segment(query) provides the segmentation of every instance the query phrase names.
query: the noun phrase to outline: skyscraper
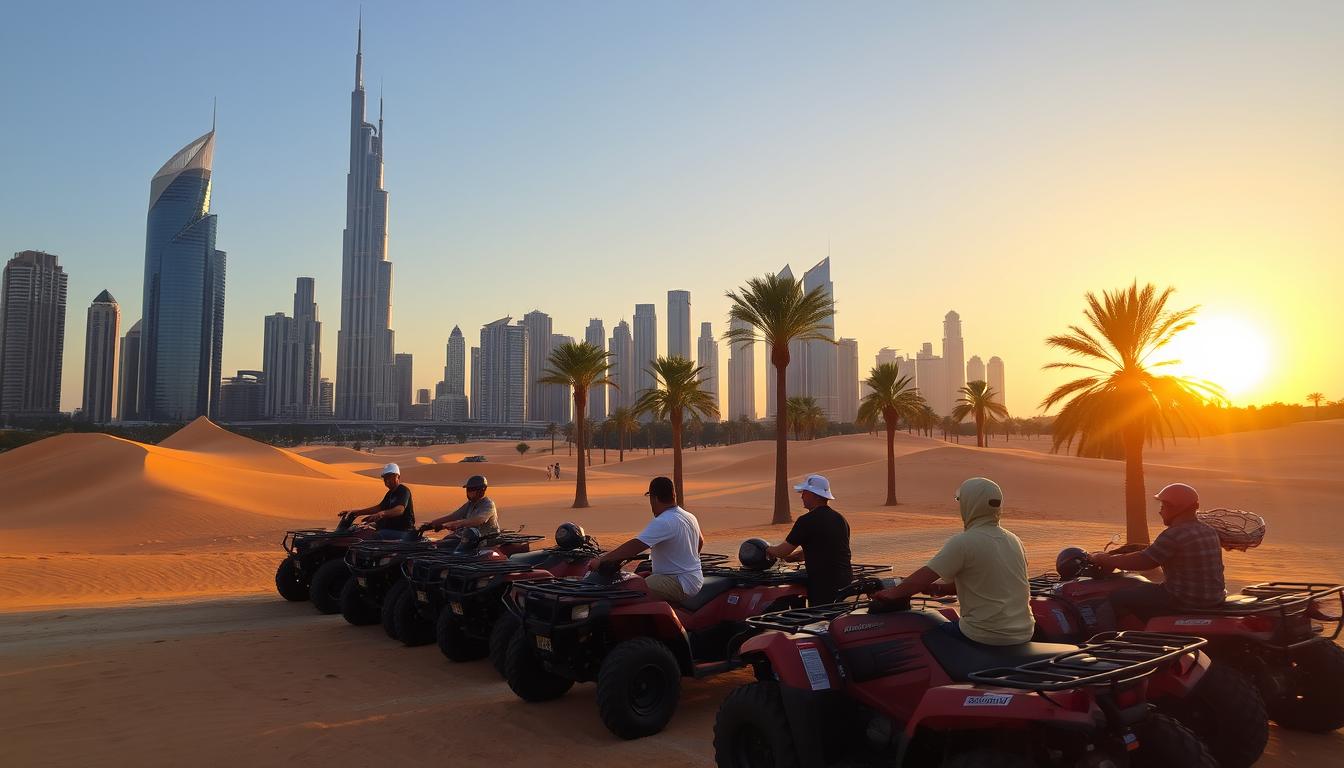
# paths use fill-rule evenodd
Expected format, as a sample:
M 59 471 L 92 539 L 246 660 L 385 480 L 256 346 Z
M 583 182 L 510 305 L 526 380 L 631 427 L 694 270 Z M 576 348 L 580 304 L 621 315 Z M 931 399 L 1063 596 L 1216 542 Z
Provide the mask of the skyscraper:
M 334 418 L 334 382 L 324 377 L 319 380 L 319 395 L 316 418 Z
M 560 385 L 550 384 L 544 386 L 543 391 L 549 401 L 547 410 L 550 415 L 550 420 L 558 424 L 564 424 L 573 420 L 574 416 L 572 412 L 572 390 L 568 387 Z M 553 334 L 550 338 L 550 346 L 552 350 L 563 345 L 575 343 L 574 337 L 558 334 Z M 548 360 L 533 378 L 538 378 L 547 374 L 545 372 L 549 366 Z
M 947 375 L 945 361 L 940 357 L 933 354 L 932 342 L 925 342 L 916 356 L 916 378 L 920 392 L 931 409 L 941 417 L 949 414 L 952 408 L 949 389 L 947 385 Z
M 395 386 L 394 395 L 397 406 L 396 419 L 403 420 L 410 420 L 410 407 L 413 403 L 413 355 L 408 353 L 397 353 L 394 358 Z
M 956 311 L 949 311 L 945 316 L 943 325 L 944 331 L 942 348 L 945 372 L 946 397 L 950 410 L 961 396 L 959 390 L 966 385 L 966 364 L 960 317 Z
M 134 421 L 139 419 L 138 406 L 139 377 L 141 369 L 140 361 L 141 343 L 141 321 L 137 320 L 121 339 L 120 354 L 120 379 L 118 393 L 118 420 L 123 421 Z
M 108 291 L 104 290 L 93 301 L 87 311 L 84 376 L 82 411 L 84 418 L 94 423 L 109 423 L 114 415 L 114 400 L 117 389 L 117 347 L 119 339 L 120 308 L 118 304 Z
M 609 387 L 603 386 L 594 386 L 589 389 L 587 403 L 587 413 L 589 417 L 599 422 L 607 418 L 607 400 Z M 603 351 L 607 349 L 604 326 L 602 320 L 598 318 L 591 318 L 585 332 L 585 342 Z
M 445 421 L 458 422 L 467 420 L 469 413 L 469 403 L 465 389 L 466 367 L 466 347 L 464 337 L 459 327 L 454 326 L 446 346 L 446 359 L 441 392 L 435 397 L 433 416 L 434 421 Z
M 712 324 L 708 322 L 702 322 L 700 335 L 697 342 L 697 366 L 703 368 L 700 377 L 702 383 L 701 388 L 712 396 L 716 406 L 723 410 L 719 395 L 719 355 L 717 343 L 712 331 Z
M 391 328 L 391 307 L 392 265 L 387 256 L 388 193 L 383 187 L 384 136 L 381 98 L 377 127 L 365 121 L 366 97 L 362 80 L 362 25 L 356 52 L 355 87 L 351 97 L 350 145 L 346 218 L 343 242 L 341 322 L 338 334 L 336 396 L 338 417 L 343 420 L 391 420 L 400 417 L 394 366 L 394 334 Z
M 1006 404 L 1005 378 L 1004 363 L 998 356 L 992 356 L 989 361 L 987 367 L 987 382 L 994 395 L 993 400 L 1000 404 Z
M 296 417 L 299 399 L 297 370 L 299 361 L 294 319 L 279 312 L 264 317 L 262 374 L 258 379 L 262 388 L 262 413 L 265 418 L 292 419 Z
M 683 290 L 669 290 L 667 294 L 668 308 L 667 357 L 681 357 L 688 360 L 692 360 L 690 306 L 690 292 Z
M 215 133 L 213 129 L 175 153 L 153 176 L 147 217 L 138 413 L 141 419 L 152 421 L 183 421 L 213 413 L 221 380 L 221 372 L 226 256 L 216 248 L 217 217 L 209 212 Z
M 634 346 L 630 326 L 622 319 L 614 328 L 610 341 L 611 366 L 611 377 L 617 386 L 609 390 L 609 409 L 613 412 L 619 408 L 629 408 L 633 403 L 635 398 L 633 393 L 636 385 Z
M 474 345 L 470 350 L 470 363 L 471 391 L 469 396 L 470 418 L 476 420 L 481 420 L 479 405 L 482 393 L 481 384 L 480 348 Z
M 512 317 L 505 317 L 481 327 L 479 365 L 473 367 L 479 370 L 480 394 L 473 393 L 477 409 L 477 420 L 489 423 L 522 423 L 526 417 L 529 374 L 528 337 L 525 325 L 511 325 Z
M 738 419 L 744 416 L 754 421 L 756 419 L 754 366 L 755 358 L 754 343 L 731 343 L 729 349 L 728 378 L 728 419 Z M 749 324 L 733 318 L 730 322 L 730 329 L 748 328 Z
M 315 301 L 315 279 L 310 277 L 297 277 L 293 313 L 295 342 L 297 349 L 294 387 L 298 395 L 295 410 L 298 418 L 314 418 L 319 410 L 321 370 L 321 324 L 319 320 L 318 307 Z
M 852 423 L 856 421 L 859 401 L 859 355 L 857 339 L 841 338 L 838 343 L 837 352 L 837 420 L 844 423 Z
M 835 343 L 834 312 L 828 318 L 820 334 L 825 340 L 812 340 L 803 342 L 803 364 L 800 368 L 803 378 L 801 388 L 796 391 L 790 390 L 790 396 L 797 394 L 813 397 L 830 420 L 842 420 L 839 410 L 839 350 Z M 828 300 L 834 300 L 834 285 L 830 276 L 830 264 L 828 256 L 804 273 L 803 286 L 805 293 L 820 289 Z
M 6 264 L 0 289 L 0 417 L 27 414 L 53 414 L 59 412 L 68 277 L 60 266 L 56 255 L 37 251 L 21 251 Z
M 538 309 L 525 314 L 520 324 L 526 328 L 527 335 L 529 379 L 527 383 L 527 420 L 563 423 L 554 411 L 555 400 L 554 393 L 555 385 L 541 383 L 536 380 L 543 376 L 552 347 L 552 318 Z
M 802 393 L 803 378 L 802 373 L 805 363 L 803 356 L 804 343 L 795 339 L 789 344 L 790 358 L 788 366 L 785 370 L 786 396 L 796 396 Z M 777 405 L 776 400 L 777 372 L 772 361 L 772 346 L 767 343 L 764 347 L 765 358 L 764 375 L 766 379 L 766 419 L 775 419 Z M 778 274 L 779 278 L 795 279 L 789 265 L 785 264 Z
M 658 355 L 656 307 L 652 304 L 636 304 L 633 321 L 634 369 L 635 390 L 627 393 L 627 404 L 633 404 L 641 391 L 654 387 L 654 378 L 649 369 Z

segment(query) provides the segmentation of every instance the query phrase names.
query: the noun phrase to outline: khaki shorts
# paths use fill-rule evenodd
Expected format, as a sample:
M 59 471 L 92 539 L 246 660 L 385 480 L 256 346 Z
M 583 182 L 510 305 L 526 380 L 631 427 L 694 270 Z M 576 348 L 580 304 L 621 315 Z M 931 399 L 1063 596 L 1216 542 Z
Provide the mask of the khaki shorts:
M 680 604 L 688 598 L 680 583 L 679 579 L 675 576 L 656 574 L 651 574 L 644 577 L 647 585 L 652 593 L 667 601 Z

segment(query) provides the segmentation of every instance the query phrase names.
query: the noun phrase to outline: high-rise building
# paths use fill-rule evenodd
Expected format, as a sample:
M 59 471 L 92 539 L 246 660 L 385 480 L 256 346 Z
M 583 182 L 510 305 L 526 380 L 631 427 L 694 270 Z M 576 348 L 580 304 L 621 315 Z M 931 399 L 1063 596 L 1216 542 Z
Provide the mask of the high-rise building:
M 946 395 L 950 410 L 961 396 L 960 391 L 965 385 L 966 364 L 960 317 L 956 311 L 949 311 L 945 316 L 943 325 L 944 331 L 942 347 L 943 353 Z
M 820 334 L 825 340 L 811 340 L 802 343 L 804 365 L 799 369 L 803 376 L 802 385 L 798 391 L 790 391 L 790 396 L 795 394 L 813 397 L 830 420 L 841 420 L 839 408 L 839 350 L 835 342 L 834 312 L 828 318 Z M 820 289 L 829 302 L 834 300 L 834 285 L 830 276 L 830 262 L 828 256 L 804 273 L 803 286 L 805 293 Z
M 252 370 L 239 370 L 236 376 L 227 378 L 223 381 L 220 390 L 220 400 L 217 417 L 220 421 L 227 422 L 255 421 L 265 418 L 265 402 L 266 392 L 264 372 Z
M 122 338 L 119 357 L 120 361 L 120 379 L 117 399 L 118 403 L 118 420 L 123 421 L 134 421 L 139 419 L 138 406 L 139 377 L 141 369 L 140 361 L 141 343 L 141 321 L 137 320 Z
M 982 359 L 977 355 L 973 355 L 968 360 L 966 364 L 966 382 L 979 381 L 986 381 L 985 365 Z
M 950 414 L 953 404 L 950 398 L 950 391 L 947 385 L 947 375 L 945 363 L 942 358 L 933 354 L 932 342 L 925 342 L 915 357 L 916 379 L 919 390 L 932 410 L 941 417 Z
M 717 342 L 712 331 L 712 322 L 702 322 L 700 335 L 697 341 L 697 366 L 703 369 L 699 375 L 702 382 L 701 389 L 711 395 L 716 406 L 722 411 L 719 393 L 719 354 Z
M 410 407 L 413 403 L 413 355 L 408 353 L 397 353 L 394 358 L 395 384 L 394 394 L 397 405 L 396 419 L 407 421 L 410 417 Z
M 321 325 L 315 297 L 315 279 L 310 277 L 297 277 L 293 311 L 295 343 L 297 347 L 297 365 L 293 375 L 295 379 L 294 386 L 298 394 L 295 410 L 297 418 L 314 418 L 319 410 L 321 370 Z
M 527 384 L 528 392 L 527 420 L 563 423 L 554 412 L 555 399 L 554 392 L 556 385 L 542 383 L 537 380 L 544 375 L 552 348 L 552 318 L 539 310 L 534 310 L 525 315 L 519 324 L 525 327 L 527 335 L 529 380 Z
M 615 327 L 611 336 L 609 348 L 612 366 L 610 376 L 616 385 L 609 392 L 609 410 L 613 412 L 618 409 L 631 407 L 635 401 L 634 392 L 636 385 L 634 346 L 630 326 L 622 319 Z
M 692 360 L 690 306 L 690 292 L 683 290 L 669 290 L 667 294 L 668 310 L 667 357 L 680 357 L 687 360 Z
M 215 133 L 213 129 L 175 153 L 153 176 L 147 218 L 138 412 L 142 420 L 165 422 L 183 421 L 214 413 L 220 385 L 224 311 L 226 254 L 216 248 L 217 217 L 209 212 Z
M 316 417 L 325 419 L 334 417 L 334 382 L 324 377 L 319 380 L 319 396 Z
M 479 374 L 480 394 L 473 397 L 477 407 L 477 420 L 489 423 L 521 423 L 526 419 L 528 387 L 530 376 L 528 352 L 528 335 L 524 325 L 511 325 L 512 317 L 505 317 L 483 326 L 480 337 Z
M 754 342 L 748 343 L 731 343 L 729 347 L 728 380 L 728 418 L 736 420 L 744 416 L 754 421 L 757 417 L 755 402 L 755 388 L 754 365 L 755 361 Z M 745 329 L 751 327 L 746 323 L 736 319 L 730 319 L 730 329 Z
M 795 340 L 789 344 L 790 360 L 785 375 L 786 396 L 795 396 L 800 394 L 803 380 L 801 373 L 804 366 L 803 355 L 803 342 Z M 772 346 L 767 343 L 764 347 L 765 362 L 764 373 L 766 380 L 766 419 L 775 418 L 777 408 L 776 381 L 777 372 L 772 361 Z M 786 264 L 777 274 L 781 278 L 795 280 L 790 266 Z
M 1006 404 L 1006 400 L 1004 362 L 997 356 L 992 356 L 989 361 L 987 367 L 987 382 L 994 395 L 993 400 L 1000 404 Z
M 550 415 L 550 420 L 558 424 L 570 423 L 574 417 L 572 405 L 572 390 L 564 385 L 547 384 L 542 391 L 549 400 L 547 411 Z M 572 336 L 553 334 L 550 338 L 550 346 L 552 350 L 566 344 L 573 344 L 575 340 Z M 549 360 L 544 367 L 537 372 L 534 378 L 539 378 L 546 375 L 546 371 L 549 366 Z
M 265 418 L 292 419 L 296 417 L 300 393 L 297 391 L 298 345 L 296 341 L 294 320 L 283 313 L 278 312 L 264 317 L 262 375 L 259 379 L 264 390 L 262 412 Z
M 436 421 L 444 421 L 459 422 L 467 420 L 469 413 L 469 404 L 465 389 L 466 369 L 466 347 L 464 337 L 459 327 L 455 326 L 452 331 L 446 347 L 446 361 L 444 371 L 444 378 L 435 397 L 432 418 Z
M 470 349 L 470 363 L 471 391 L 469 396 L 470 418 L 474 420 L 480 420 L 478 404 L 482 395 L 480 375 L 481 371 L 480 364 L 480 348 L 473 345 Z
M 31 414 L 53 414 L 59 412 L 68 277 L 60 266 L 56 255 L 38 251 L 17 252 L 5 267 L 0 292 L 0 416 Z
M 837 420 L 843 423 L 854 423 L 857 419 L 859 396 L 859 353 L 857 340 L 850 338 L 840 338 L 837 348 Z
M 902 357 L 897 354 L 899 350 L 887 347 L 883 347 L 877 353 L 875 357 L 875 365 L 879 366 L 884 364 L 895 363 Z
M 426 388 L 418 388 L 416 391 L 416 395 L 415 404 L 420 405 L 429 405 L 431 401 L 430 389 Z
M 117 390 L 117 347 L 119 339 L 120 308 L 117 302 L 108 291 L 104 290 L 93 301 L 87 311 L 82 413 L 86 420 L 99 424 L 111 422 L 114 416 L 115 398 Z
M 400 416 L 394 356 L 394 333 L 391 329 L 391 292 L 393 271 L 387 253 L 388 194 L 383 185 L 384 136 L 381 98 L 377 126 L 366 122 L 366 96 L 362 80 L 362 26 L 360 28 L 355 65 L 355 86 L 351 96 L 350 145 L 345 229 L 343 243 L 341 320 L 337 344 L 336 406 L 341 420 L 393 420 Z
M 643 390 L 653 388 L 654 378 L 650 368 L 658 356 L 656 307 L 652 304 L 636 304 L 633 321 L 634 369 L 635 390 L 628 393 L 627 405 L 633 404 Z
M 607 417 L 607 408 L 608 386 L 594 386 L 589 389 L 587 401 L 587 415 L 599 423 Z M 607 348 L 604 326 L 602 320 L 598 318 L 591 318 L 585 332 L 585 342 L 604 352 Z

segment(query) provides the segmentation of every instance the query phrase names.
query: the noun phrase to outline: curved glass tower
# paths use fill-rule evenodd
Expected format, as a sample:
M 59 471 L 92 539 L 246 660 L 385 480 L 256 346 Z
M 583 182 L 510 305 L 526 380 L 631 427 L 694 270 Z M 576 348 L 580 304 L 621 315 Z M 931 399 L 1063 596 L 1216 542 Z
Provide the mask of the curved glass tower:
M 215 249 L 217 217 L 209 213 L 210 183 L 215 134 L 213 129 L 176 153 L 152 178 L 147 223 L 138 409 L 140 418 L 152 421 L 184 421 L 203 415 L 211 415 L 218 400 L 222 346 L 225 273 L 225 253 Z

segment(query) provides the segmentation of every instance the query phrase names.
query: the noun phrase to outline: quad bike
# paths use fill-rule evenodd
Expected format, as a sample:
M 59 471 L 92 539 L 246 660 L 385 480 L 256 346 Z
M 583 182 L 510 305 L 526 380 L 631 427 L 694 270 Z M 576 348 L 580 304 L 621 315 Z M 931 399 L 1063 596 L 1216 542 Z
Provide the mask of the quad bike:
M 1267 731 L 1262 727 L 1251 728 L 1249 721 L 1267 711 L 1268 718 L 1287 728 L 1326 733 L 1344 726 L 1344 650 L 1335 641 L 1344 623 L 1344 585 L 1297 582 L 1267 582 L 1249 586 L 1212 608 L 1188 609 L 1143 621 L 1131 616 L 1117 616 L 1110 600 L 1115 593 L 1149 581 L 1138 574 L 1106 572 L 1072 547 L 1058 565 L 1072 578 L 1062 579 L 1056 572 L 1032 578 L 1033 607 L 1039 639 L 1068 641 L 1098 631 L 1135 628 L 1170 634 L 1196 635 L 1209 641 L 1206 651 L 1217 662 L 1206 692 L 1197 691 L 1191 702 L 1173 702 L 1173 714 L 1187 708 L 1188 723 L 1213 746 L 1224 766 L 1250 765 L 1264 747 Z
M 1037 643 L 998 647 L 973 643 L 944 630 L 948 617 L 922 600 L 882 601 L 858 600 L 770 613 L 747 620 L 759 633 L 741 645 L 740 657 L 753 666 L 758 681 L 737 688 L 722 702 L 716 718 L 714 741 L 717 766 L 728 768 L 852 765 L 939 766 L 946 768 L 1074 768 L 1186 766 L 1208 768 L 1216 764 L 1199 739 L 1173 719 L 1152 712 L 1147 698 L 1156 670 L 1175 676 L 1192 674 L 1208 662 L 1199 652 L 1203 639 L 1143 632 L 1104 632 L 1081 646 Z M 884 583 L 866 579 L 846 590 L 852 595 L 879 590 Z
M 559 579 L 515 583 L 505 602 L 520 624 L 505 651 L 505 677 L 514 693 L 529 703 L 559 698 L 577 682 L 596 681 L 599 715 L 608 729 L 621 738 L 632 739 L 659 733 L 670 720 L 678 703 L 682 677 L 703 678 L 743 667 L 737 652 L 743 641 L 757 632 L 746 620 L 760 613 L 805 605 L 807 573 L 797 567 L 735 568 L 723 564 L 723 557 L 709 564 L 702 589 L 679 606 L 651 594 L 642 576 L 617 569 L 591 574 L 583 580 Z M 862 574 L 886 571 L 886 566 L 854 566 Z
M 336 529 L 302 529 L 287 531 L 281 543 L 287 554 L 278 566 L 275 577 L 276 588 L 280 595 L 290 601 L 310 600 L 320 612 L 326 614 L 339 612 L 340 592 L 350 573 L 344 562 L 345 552 L 355 544 L 374 536 L 374 527 L 355 524 L 355 514 L 343 514 Z
M 442 553 L 458 553 L 487 549 L 502 557 L 527 550 L 532 542 L 542 537 L 521 535 L 509 530 L 483 537 L 477 529 L 466 529 L 437 540 L 421 539 L 406 541 L 366 541 L 353 546 L 346 554 L 345 561 L 352 578 L 347 581 L 341 593 L 341 611 L 347 622 L 357 626 L 377 623 L 381 620 L 386 628 L 392 623 L 391 608 L 406 587 L 401 568 L 402 561 L 417 554 Z

